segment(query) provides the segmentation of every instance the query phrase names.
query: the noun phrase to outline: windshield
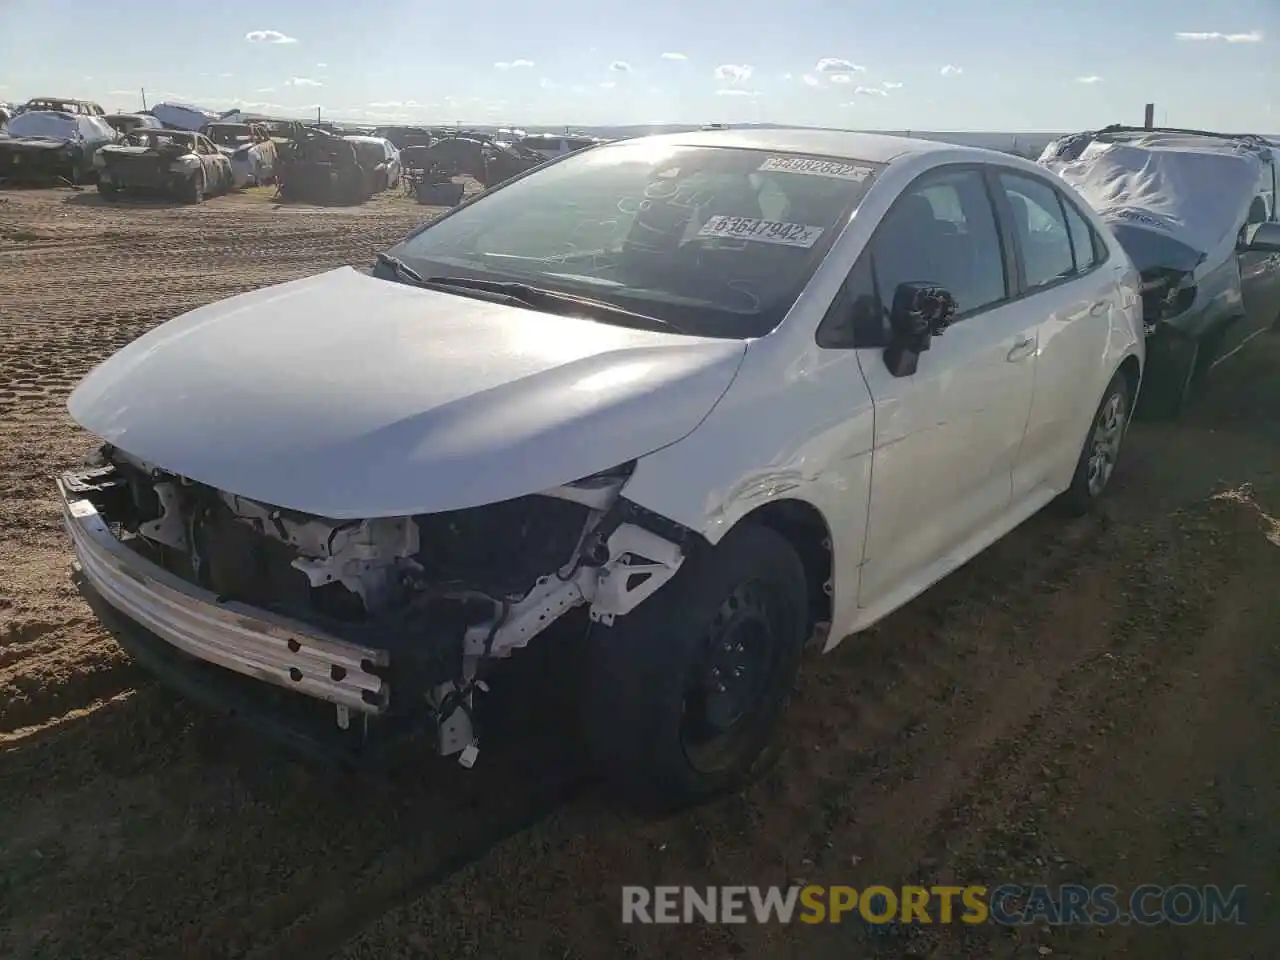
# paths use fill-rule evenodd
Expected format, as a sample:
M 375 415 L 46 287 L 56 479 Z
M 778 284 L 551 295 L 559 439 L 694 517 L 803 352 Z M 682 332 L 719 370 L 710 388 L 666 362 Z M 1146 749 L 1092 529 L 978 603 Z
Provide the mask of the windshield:
M 79 132 L 75 120 L 66 114 L 35 111 L 17 115 L 7 123 L 7 132 L 14 137 L 48 138 L 62 140 L 75 138 Z
M 652 145 L 639 140 L 587 151 L 538 170 L 415 232 L 390 251 L 423 276 L 447 275 L 519 281 L 547 289 L 603 300 L 631 311 L 657 317 L 693 334 L 739 338 L 763 336 L 781 321 L 882 168 L 878 164 L 740 149 Z
M 124 139 L 124 143 L 129 146 L 155 148 L 171 146 L 191 150 L 193 146 L 193 142 L 190 138 L 173 131 L 160 131 L 138 128 L 128 133 Z

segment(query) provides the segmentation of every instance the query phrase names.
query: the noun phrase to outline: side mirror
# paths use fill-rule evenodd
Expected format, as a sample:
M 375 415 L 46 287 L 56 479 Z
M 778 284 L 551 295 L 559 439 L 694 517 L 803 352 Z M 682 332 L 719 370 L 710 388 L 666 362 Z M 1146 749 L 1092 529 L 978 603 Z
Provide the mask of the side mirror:
M 1274 222 L 1265 222 L 1246 227 L 1237 248 L 1239 252 L 1247 252 L 1273 254 L 1280 253 L 1280 223 Z
M 919 354 L 929 349 L 933 337 L 940 336 L 953 321 L 957 311 L 957 304 L 952 294 L 941 286 L 928 282 L 906 282 L 899 285 L 895 291 L 889 318 L 890 341 L 884 352 L 885 363 L 892 374 L 899 377 L 913 375 L 918 365 Z

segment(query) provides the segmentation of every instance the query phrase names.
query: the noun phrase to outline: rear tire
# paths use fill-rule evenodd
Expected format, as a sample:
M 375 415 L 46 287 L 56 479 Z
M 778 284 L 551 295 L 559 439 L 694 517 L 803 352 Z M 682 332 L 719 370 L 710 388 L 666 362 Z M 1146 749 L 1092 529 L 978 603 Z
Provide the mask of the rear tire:
M 1117 372 L 1110 382 L 1090 424 L 1069 489 L 1061 496 L 1061 504 L 1070 515 L 1080 516 L 1090 513 L 1109 485 L 1130 420 L 1131 398 L 1127 380 L 1122 372 Z
M 691 553 L 677 576 L 661 591 L 609 627 L 594 626 L 588 642 L 583 711 L 586 739 L 593 759 L 627 803 L 649 810 L 672 810 L 698 803 L 748 783 L 766 769 L 775 755 L 769 750 L 792 687 L 808 630 L 808 591 L 803 565 L 789 542 L 775 531 L 748 522 L 730 531 L 718 546 Z
M 1188 406 L 1207 368 L 1207 363 L 1201 358 L 1207 356 L 1202 338 L 1171 335 L 1153 345 L 1149 344 L 1147 369 L 1142 394 L 1141 413 L 1153 419 L 1170 420 L 1179 417 Z

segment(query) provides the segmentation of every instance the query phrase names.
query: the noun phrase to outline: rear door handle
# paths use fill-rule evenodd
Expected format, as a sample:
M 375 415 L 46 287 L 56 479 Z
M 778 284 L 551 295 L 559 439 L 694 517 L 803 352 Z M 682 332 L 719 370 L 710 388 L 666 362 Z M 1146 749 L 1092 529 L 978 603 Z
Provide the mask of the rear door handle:
M 1100 316 L 1109 308 L 1109 301 L 1105 300 L 1101 300 L 1093 304 L 1090 310 L 1090 315 L 1096 317 Z
M 1009 351 L 1006 358 L 1008 362 L 1018 362 L 1034 353 L 1036 346 L 1036 337 L 1021 337 Z

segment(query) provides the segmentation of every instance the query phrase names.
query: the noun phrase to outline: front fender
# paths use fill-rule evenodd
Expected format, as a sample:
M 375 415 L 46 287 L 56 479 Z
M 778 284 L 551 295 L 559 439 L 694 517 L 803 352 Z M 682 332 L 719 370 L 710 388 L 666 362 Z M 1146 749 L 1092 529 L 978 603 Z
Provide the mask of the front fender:
M 753 342 L 736 379 L 719 403 L 692 433 L 679 442 L 640 458 L 623 492 L 629 500 L 700 533 L 714 545 L 734 526 L 762 506 L 782 500 L 799 500 L 815 508 L 825 520 L 832 537 L 832 638 L 842 637 L 856 620 L 859 572 L 864 544 L 870 488 L 874 423 L 872 402 L 853 351 L 823 351 L 814 346 L 802 358 L 787 363 L 778 347 L 767 338 Z

